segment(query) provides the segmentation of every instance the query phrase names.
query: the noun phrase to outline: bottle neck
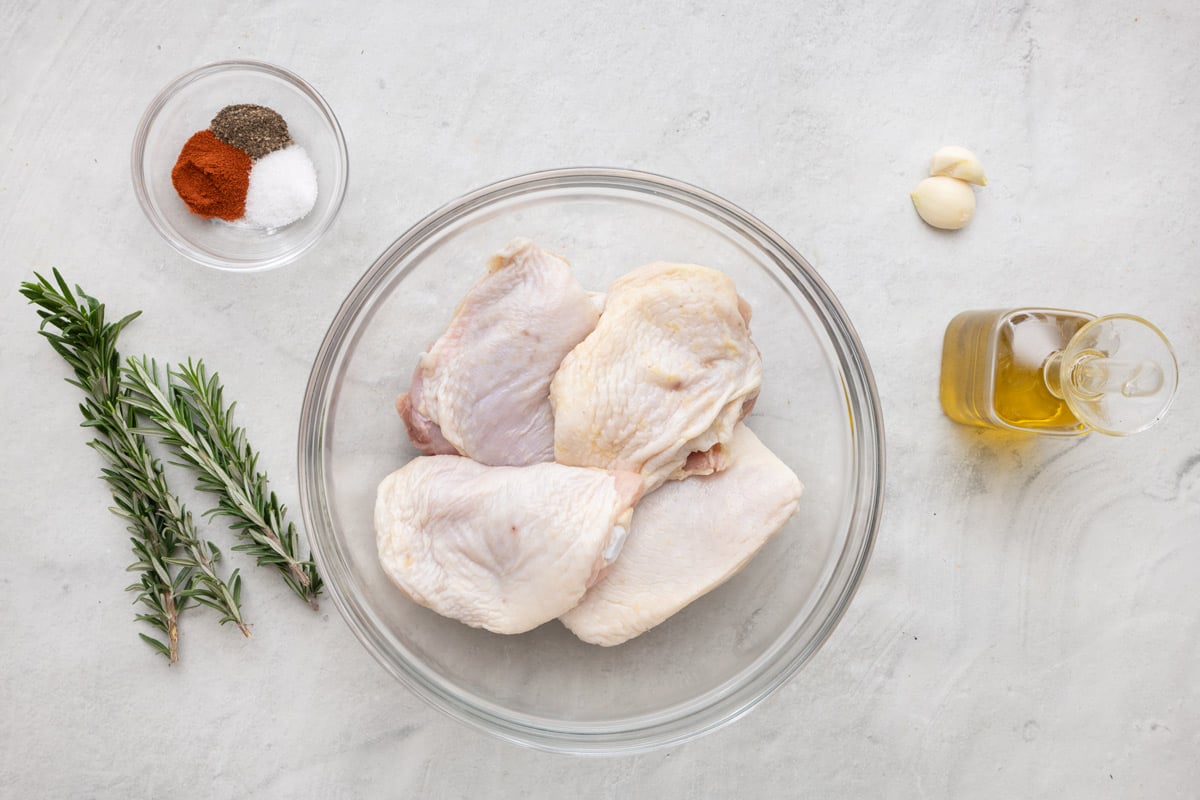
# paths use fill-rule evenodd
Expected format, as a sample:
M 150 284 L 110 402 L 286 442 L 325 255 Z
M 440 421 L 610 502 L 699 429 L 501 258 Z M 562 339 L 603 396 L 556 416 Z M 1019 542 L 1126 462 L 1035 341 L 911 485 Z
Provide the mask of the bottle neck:
M 1062 351 L 1055 351 L 1049 355 L 1043 364 L 1043 380 L 1048 390 L 1055 398 L 1064 399 L 1062 384 L 1062 365 L 1063 355 Z
M 1154 396 L 1162 391 L 1166 377 L 1162 367 L 1151 361 L 1129 361 L 1084 354 L 1076 357 L 1071 367 L 1068 386 L 1063 387 L 1063 351 L 1056 351 L 1047 357 L 1043 365 L 1043 379 L 1049 392 L 1058 399 L 1064 399 L 1067 391 L 1077 398 L 1094 399 L 1109 395 L 1119 395 L 1126 398 L 1138 398 Z

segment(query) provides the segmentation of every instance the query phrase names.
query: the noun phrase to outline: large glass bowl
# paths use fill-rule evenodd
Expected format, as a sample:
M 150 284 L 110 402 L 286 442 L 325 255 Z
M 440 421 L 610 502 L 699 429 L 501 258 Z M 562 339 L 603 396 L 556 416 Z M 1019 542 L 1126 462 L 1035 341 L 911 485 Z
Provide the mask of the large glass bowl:
M 136 129 L 131 154 L 132 177 L 135 194 L 149 221 L 169 245 L 196 263 L 226 271 L 255 272 L 278 267 L 295 260 L 313 247 L 330 227 L 342 206 L 348 179 L 348 155 L 341 128 L 333 112 L 321 95 L 302 78 L 280 67 L 257 61 L 223 61 L 194 69 L 175 79 L 152 100 Z M 226 105 L 248 102 L 273 108 L 283 116 L 296 143 L 305 148 L 316 170 L 318 191 L 315 205 L 304 218 L 281 228 L 265 230 L 201 217 L 189 211 L 172 184 L 171 172 L 185 142 L 197 131 L 208 128 L 213 117 Z
M 852 598 L 867 562 L 878 525 L 885 475 L 880 405 L 866 357 L 846 315 L 824 282 L 794 249 L 755 218 L 711 193 L 659 176 L 617 169 L 564 169 L 522 176 L 484 187 L 434 212 L 402 235 L 367 271 L 341 306 L 316 357 L 303 404 L 299 436 L 301 503 L 310 541 L 334 601 L 359 639 L 391 674 L 438 709 L 496 735 L 542 749 L 579 753 L 634 751 L 694 738 L 740 716 L 793 676 L 827 639 Z M 372 515 L 377 483 L 416 455 L 392 403 L 407 386 L 418 356 L 444 329 L 457 302 L 484 272 L 487 257 L 519 234 L 569 258 L 582 284 L 597 291 L 628 270 L 653 260 L 696 262 L 724 270 L 753 307 L 752 334 L 764 357 L 763 389 L 747 424 L 800 476 L 806 487 L 797 514 L 743 571 L 669 620 L 626 644 L 607 649 L 583 643 L 555 621 L 520 636 L 495 635 L 439 616 L 407 600 L 378 566 Z

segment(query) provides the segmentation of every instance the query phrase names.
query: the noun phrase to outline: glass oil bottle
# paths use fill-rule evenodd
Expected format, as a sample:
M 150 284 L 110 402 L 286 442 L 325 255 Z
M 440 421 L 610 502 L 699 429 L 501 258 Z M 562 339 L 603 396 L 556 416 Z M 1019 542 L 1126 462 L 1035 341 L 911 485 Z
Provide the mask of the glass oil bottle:
M 1129 315 L 1097 316 L 1082 312 L 1048 308 L 1021 308 L 962 312 L 950 322 L 944 338 L 939 400 L 946 415 L 956 422 L 992 428 L 1055 435 L 1080 435 L 1092 430 L 1113 435 L 1126 435 L 1150 428 L 1166 412 L 1177 388 L 1178 372 L 1174 354 L 1162 333 L 1146 320 Z

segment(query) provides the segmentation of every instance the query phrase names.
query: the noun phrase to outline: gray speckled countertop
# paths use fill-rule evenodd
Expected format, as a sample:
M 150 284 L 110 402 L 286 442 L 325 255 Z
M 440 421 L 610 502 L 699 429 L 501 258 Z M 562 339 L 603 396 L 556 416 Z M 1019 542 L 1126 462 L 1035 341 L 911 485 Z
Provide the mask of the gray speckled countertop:
M 0 794 L 15 797 L 519 797 L 573 794 L 597 797 L 1190 797 L 1200 785 L 1200 645 L 1200 404 L 1197 399 L 1200 202 L 1200 9 L 1192 2 L 1147 3 L 845 4 L 825 9 L 773 2 L 726 9 L 684 2 L 653 10 L 639 4 L 469 4 L 454 11 L 383 4 L 16 2 L 0 8 L 1 448 L 5 461 L 0 513 Z M 406 227 L 443 202 L 493 180 L 544 167 L 600 164 L 650 170 L 706 187 L 758 215 L 809 257 L 853 318 L 876 373 L 888 434 L 886 511 L 868 575 L 842 624 L 805 670 L 743 719 L 694 743 L 635 757 L 584 760 L 523 750 L 448 720 L 392 681 L 355 641 L 329 601 L 316 618 L 273 582 L 255 578 L 246 604 L 259 624 L 252 641 L 203 621 L 187 627 L 184 660 L 170 670 L 137 641 L 125 585 L 128 545 L 86 443 L 66 369 L 34 333 L 37 318 L 16 291 L 18 281 L 55 265 L 118 310 L 146 310 L 128 336 L 128 352 L 207 356 L 219 369 L 281 495 L 298 511 L 294 452 L 300 403 L 313 355 L 338 304 L 365 268 Z M 227 275 L 189 264 L 157 238 L 131 194 L 128 151 L 136 122 L 159 87 L 188 68 L 229 57 L 254 57 L 290 67 L 317 86 L 341 118 L 351 154 L 351 184 L 342 213 L 327 238 L 297 264 L 258 276 Z M 1010 439 L 950 424 L 936 403 L 943 326 L 958 310 L 1030 304 L 1145 315 L 1171 336 L 1183 375 L 1177 404 L 1160 427 L 1128 439 Z M 907 199 L 934 148 L 950 142 L 974 147 L 991 177 L 971 227 L 949 236 L 921 225 Z

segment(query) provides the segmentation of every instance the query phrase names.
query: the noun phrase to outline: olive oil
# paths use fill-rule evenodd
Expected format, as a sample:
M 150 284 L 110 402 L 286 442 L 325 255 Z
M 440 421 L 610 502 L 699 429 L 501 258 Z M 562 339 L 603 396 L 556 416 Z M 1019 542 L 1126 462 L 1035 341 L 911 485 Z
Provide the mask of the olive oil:
M 941 403 L 946 414 L 957 422 L 985 427 L 1063 435 L 1079 435 L 1088 429 L 1072 412 L 1064 400 L 1050 391 L 1045 378 L 1048 361 L 1066 347 L 1076 332 L 1093 319 L 1095 315 L 1057 309 L 1022 308 L 1005 310 L 969 311 L 958 315 L 949 324 L 944 338 L 940 392 Z
M 955 422 L 1005 430 L 1057 435 L 1077 435 L 1091 431 L 1122 437 L 1145 430 L 1160 420 L 1170 406 L 1178 385 L 1178 365 L 1171 347 L 1163 333 L 1145 319 L 1124 313 L 1098 317 L 1087 313 L 1043 308 L 1002 309 L 959 313 L 948 325 L 944 339 L 939 399 L 946 414 Z

